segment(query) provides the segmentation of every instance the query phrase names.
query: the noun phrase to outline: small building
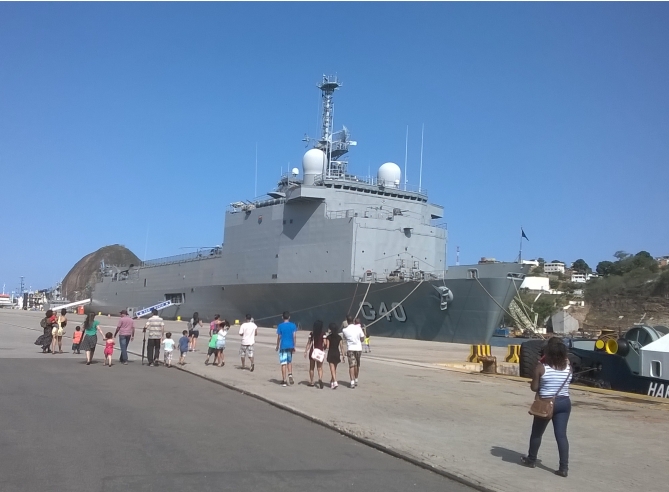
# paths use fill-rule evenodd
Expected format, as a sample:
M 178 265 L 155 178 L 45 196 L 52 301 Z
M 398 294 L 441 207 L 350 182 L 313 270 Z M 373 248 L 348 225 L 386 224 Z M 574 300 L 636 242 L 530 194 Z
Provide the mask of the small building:
M 561 262 L 555 262 L 553 263 L 545 263 L 544 266 L 544 272 L 549 273 L 564 273 L 565 271 L 565 264 Z
M 593 278 L 599 277 L 597 276 L 599 275 L 588 273 L 589 274 L 576 273 L 572 273 L 571 278 L 571 282 L 574 283 L 585 283 Z
M 549 278 L 545 277 L 531 276 L 526 276 L 523 281 L 520 287 L 522 289 L 524 288 L 533 291 L 550 291 Z

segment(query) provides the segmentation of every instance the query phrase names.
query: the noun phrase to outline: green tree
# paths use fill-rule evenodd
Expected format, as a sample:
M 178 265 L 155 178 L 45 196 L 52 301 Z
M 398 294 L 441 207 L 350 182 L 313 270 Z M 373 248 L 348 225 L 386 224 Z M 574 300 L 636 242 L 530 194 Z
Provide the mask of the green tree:
M 625 259 L 630 256 L 632 256 L 630 254 L 622 250 L 618 250 L 620 251 L 616 251 L 613 256 L 619 261 L 621 261 Z
M 545 259 L 541 257 L 540 256 L 537 260 L 539 264 L 542 268 L 545 263 Z
M 571 267 L 574 271 L 578 273 L 585 274 L 589 273 L 592 271 L 591 269 L 586 262 L 582 259 L 577 259 L 577 260 L 573 262 Z
M 597 273 L 602 276 L 607 276 L 611 274 L 613 266 L 613 262 L 605 260 L 598 263 L 596 270 Z

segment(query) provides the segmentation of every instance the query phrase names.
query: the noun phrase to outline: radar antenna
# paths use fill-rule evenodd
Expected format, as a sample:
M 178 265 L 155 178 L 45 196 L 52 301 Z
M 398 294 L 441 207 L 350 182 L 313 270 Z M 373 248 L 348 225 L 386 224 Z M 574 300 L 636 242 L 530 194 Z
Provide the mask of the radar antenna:
M 357 145 L 357 142 L 350 140 L 350 132 L 344 125 L 340 131 L 333 132 L 334 107 L 333 98 L 334 92 L 342 86 L 336 75 L 332 76 L 323 75 L 322 81 L 317 85 L 322 94 L 322 131 L 321 138 L 317 140 L 311 138 L 306 135 L 303 140 L 308 144 L 314 142 L 314 148 L 321 150 L 325 153 L 327 163 L 324 170 L 324 178 L 336 178 L 346 176 L 348 162 L 341 158 L 349 151 L 349 147 Z

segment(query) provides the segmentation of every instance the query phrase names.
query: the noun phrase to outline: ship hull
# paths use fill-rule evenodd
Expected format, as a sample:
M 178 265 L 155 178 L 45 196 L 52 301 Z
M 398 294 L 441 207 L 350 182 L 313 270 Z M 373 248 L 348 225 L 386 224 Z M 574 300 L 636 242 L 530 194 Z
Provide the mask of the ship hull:
M 167 319 L 188 319 L 197 311 L 202 319 L 211 320 L 217 313 L 232 322 L 243 319 L 246 313 L 251 314 L 260 326 L 273 326 L 280 322 L 283 311 L 289 311 L 292 319 L 303 329 L 309 329 L 316 320 L 339 325 L 347 314 L 356 315 L 367 325 L 369 335 L 458 343 L 487 343 L 492 336 L 522 279 L 507 276 L 504 268 L 497 268 L 501 273 L 488 277 L 482 275 L 477 279 L 463 277 L 440 280 L 375 283 L 323 283 L 259 284 L 194 286 L 187 289 L 182 303 L 162 310 L 160 315 Z M 89 311 L 112 315 L 129 307 L 139 309 L 164 301 L 166 293 L 175 291 L 169 287 L 150 289 L 136 287 L 133 282 L 97 283 L 93 295 Z M 445 304 L 438 288 L 446 286 L 452 294 L 452 299 Z

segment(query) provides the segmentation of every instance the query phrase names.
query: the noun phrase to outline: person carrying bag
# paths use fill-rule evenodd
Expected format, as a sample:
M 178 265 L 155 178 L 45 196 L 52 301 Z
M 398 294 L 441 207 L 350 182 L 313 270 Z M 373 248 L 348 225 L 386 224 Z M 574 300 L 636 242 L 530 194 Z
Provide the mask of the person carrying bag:
M 531 389 L 536 392 L 535 399 L 530 408 L 529 413 L 534 416 L 528 454 L 521 458 L 521 463 L 531 468 L 536 466 L 537 457 L 542 437 L 548 425 L 552 420 L 559 453 L 559 468 L 554 474 L 564 477 L 568 476 L 569 445 L 566 432 L 571 409 L 571 401 L 569 395 L 569 384 L 572 377 L 572 373 L 567 356 L 567 348 L 559 338 L 551 338 L 545 350 L 545 359 L 543 364 L 537 364 L 531 384 Z

